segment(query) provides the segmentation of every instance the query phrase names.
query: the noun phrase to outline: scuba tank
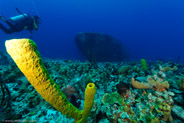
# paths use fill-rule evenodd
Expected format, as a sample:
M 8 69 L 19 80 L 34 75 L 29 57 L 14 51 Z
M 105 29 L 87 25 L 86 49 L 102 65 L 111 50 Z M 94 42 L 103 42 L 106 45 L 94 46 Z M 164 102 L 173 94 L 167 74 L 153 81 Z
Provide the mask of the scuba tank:
M 22 21 L 28 17 L 28 14 L 20 14 L 22 15 L 18 15 L 10 18 L 11 21 L 15 23 L 18 23 Z

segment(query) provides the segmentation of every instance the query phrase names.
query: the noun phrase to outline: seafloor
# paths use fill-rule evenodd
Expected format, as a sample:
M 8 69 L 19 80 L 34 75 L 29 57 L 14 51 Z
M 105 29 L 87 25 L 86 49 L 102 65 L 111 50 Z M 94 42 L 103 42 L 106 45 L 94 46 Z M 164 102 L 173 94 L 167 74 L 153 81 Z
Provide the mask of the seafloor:
M 178 64 L 171 62 L 157 61 L 153 62 L 149 61 L 145 64 L 141 64 L 141 61 L 133 62 L 110 63 L 108 62 L 104 63 L 92 64 L 88 62 L 84 62 L 67 60 L 56 60 L 43 58 L 43 61 L 52 78 L 59 86 L 70 102 L 81 110 L 84 102 L 84 93 L 86 84 L 90 82 L 95 83 L 97 92 L 96 92 L 94 104 L 90 115 L 87 120 L 87 123 L 160 123 L 167 123 L 171 122 L 176 123 L 184 123 L 184 64 Z M 0 122 L 19 122 L 58 123 L 72 123 L 74 120 L 63 115 L 55 109 L 40 96 L 12 60 L 5 53 L 1 52 L 0 55 L 0 81 L 1 85 L 0 96 Z

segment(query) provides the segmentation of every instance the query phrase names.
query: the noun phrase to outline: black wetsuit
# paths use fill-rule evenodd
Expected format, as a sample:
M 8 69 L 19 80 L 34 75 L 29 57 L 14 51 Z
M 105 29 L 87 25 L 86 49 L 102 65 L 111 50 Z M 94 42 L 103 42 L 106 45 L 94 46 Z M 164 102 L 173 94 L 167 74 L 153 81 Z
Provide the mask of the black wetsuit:
M 15 32 L 19 32 L 25 29 L 30 31 L 32 34 L 32 30 L 34 30 L 34 21 L 33 17 L 27 16 L 29 17 L 27 17 L 23 20 L 17 23 L 12 22 L 10 19 L 8 20 L 3 21 L 8 24 L 10 27 L 11 28 L 6 28 L 5 26 L 0 23 L 0 27 L 5 33 L 10 34 Z

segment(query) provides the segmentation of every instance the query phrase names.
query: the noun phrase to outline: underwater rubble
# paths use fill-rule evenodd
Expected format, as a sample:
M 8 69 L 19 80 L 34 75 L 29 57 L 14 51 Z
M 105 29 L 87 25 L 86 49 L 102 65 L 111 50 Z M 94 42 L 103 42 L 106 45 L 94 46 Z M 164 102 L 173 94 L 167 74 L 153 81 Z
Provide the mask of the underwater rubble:
M 12 60 L 10 59 L 8 54 L 3 52 L 4 51 L 0 51 L 0 65 L 5 65 L 10 64 L 8 63 Z
M 61 60 L 47 59 L 43 59 L 45 65 L 48 70 L 51 77 L 57 84 L 61 90 L 75 107 L 82 109 L 84 101 L 84 91 L 87 84 L 91 82 L 95 83 L 96 87 L 96 93 L 94 103 L 90 115 L 87 120 L 87 123 L 161 123 L 167 122 L 180 123 L 184 122 L 184 65 L 161 61 L 142 63 L 138 61 L 134 62 L 127 62 L 113 63 L 107 62 L 95 64 L 95 65 L 88 62 L 84 62 L 67 60 Z M 1 64 L 0 67 L 1 83 L 5 83 L 11 95 L 11 99 L 8 106 L 0 105 L 1 120 L 20 120 L 23 122 L 29 121 L 36 122 L 74 122 L 74 120 L 62 114 L 56 110 L 40 96 L 14 63 L 10 62 L 9 64 Z M 2 90 L 0 93 L 1 101 L 2 103 Z M 9 97 L 6 95 L 4 101 Z

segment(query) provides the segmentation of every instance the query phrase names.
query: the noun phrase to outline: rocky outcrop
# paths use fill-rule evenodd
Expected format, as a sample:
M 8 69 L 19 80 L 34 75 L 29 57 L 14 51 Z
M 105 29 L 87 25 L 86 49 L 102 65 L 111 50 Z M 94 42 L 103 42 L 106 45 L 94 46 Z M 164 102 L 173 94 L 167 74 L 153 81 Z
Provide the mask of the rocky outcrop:
M 9 64 L 9 60 L 7 56 L 4 52 L 0 51 L 0 65 L 4 65 Z
M 114 38 L 113 37 L 106 34 L 99 33 L 87 32 L 81 32 L 77 34 L 75 39 L 77 44 L 79 48 L 82 52 L 88 59 L 90 62 L 103 61 L 121 61 L 125 56 L 124 50 L 120 41 Z

